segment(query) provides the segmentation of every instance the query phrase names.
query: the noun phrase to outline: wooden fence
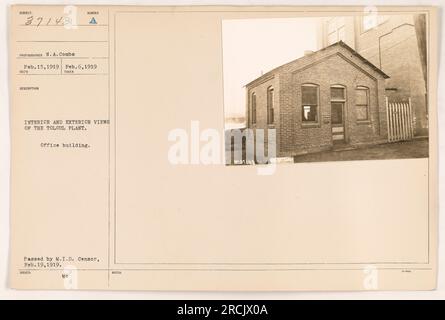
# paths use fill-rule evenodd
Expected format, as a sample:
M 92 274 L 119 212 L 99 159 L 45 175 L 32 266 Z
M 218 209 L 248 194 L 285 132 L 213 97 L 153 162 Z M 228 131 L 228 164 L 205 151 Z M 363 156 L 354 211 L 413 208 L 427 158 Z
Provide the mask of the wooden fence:
M 414 125 L 412 109 L 411 103 L 411 99 L 408 100 L 408 102 L 389 102 L 387 96 L 386 98 L 387 121 L 388 127 L 388 141 L 391 142 L 409 140 L 413 139 L 414 133 Z

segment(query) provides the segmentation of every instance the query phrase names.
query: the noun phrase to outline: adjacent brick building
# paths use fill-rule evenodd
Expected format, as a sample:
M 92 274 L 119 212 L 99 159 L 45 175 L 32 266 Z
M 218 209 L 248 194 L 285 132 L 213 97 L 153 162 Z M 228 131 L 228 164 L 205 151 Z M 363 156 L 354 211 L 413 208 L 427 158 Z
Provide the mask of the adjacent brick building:
M 386 74 L 343 42 L 341 41 L 315 52 L 309 52 L 303 57 L 276 68 L 256 79 L 246 85 L 247 97 L 247 127 L 253 129 L 276 129 L 277 145 L 277 157 L 283 157 L 329 149 L 338 144 L 348 144 L 352 145 L 371 144 L 387 141 L 387 120 L 385 101 L 385 79 L 389 78 Z
M 319 48 L 325 47 L 341 40 L 391 77 L 385 84 L 385 95 L 388 96 L 390 102 L 403 102 L 411 98 L 414 115 L 414 126 L 416 135 L 428 135 L 427 63 L 426 24 L 425 14 L 407 15 L 381 15 L 376 13 L 360 16 L 330 17 L 322 18 L 318 41 Z

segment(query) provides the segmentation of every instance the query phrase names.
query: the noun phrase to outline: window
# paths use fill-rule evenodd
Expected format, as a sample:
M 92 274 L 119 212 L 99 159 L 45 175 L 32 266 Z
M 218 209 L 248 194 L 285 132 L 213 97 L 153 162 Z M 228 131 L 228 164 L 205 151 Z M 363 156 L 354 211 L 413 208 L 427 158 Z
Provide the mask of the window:
M 267 90 L 267 123 L 269 124 L 273 124 L 274 122 L 274 91 L 273 87 L 269 87 Z
M 318 86 L 311 84 L 304 84 L 301 89 L 302 93 L 302 123 L 314 122 L 318 122 L 318 111 L 319 99 Z
M 369 96 L 369 90 L 368 88 L 360 86 L 356 88 L 356 117 L 358 121 L 361 121 L 368 120 L 368 116 Z
M 252 120 L 252 124 L 256 124 L 256 94 L 254 93 L 252 93 L 251 98 Z
M 331 100 L 345 100 L 345 88 L 343 87 L 337 86 L 333 86 L 335 87 L 331 87 Z

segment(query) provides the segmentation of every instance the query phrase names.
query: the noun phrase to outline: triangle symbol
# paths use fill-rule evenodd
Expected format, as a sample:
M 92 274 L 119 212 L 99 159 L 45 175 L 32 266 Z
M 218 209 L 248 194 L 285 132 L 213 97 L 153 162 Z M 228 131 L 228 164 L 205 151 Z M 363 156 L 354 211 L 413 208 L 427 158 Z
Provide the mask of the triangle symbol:
M 90 20 L 89 24 L 97 24 L 97 23 L 94 17 Z

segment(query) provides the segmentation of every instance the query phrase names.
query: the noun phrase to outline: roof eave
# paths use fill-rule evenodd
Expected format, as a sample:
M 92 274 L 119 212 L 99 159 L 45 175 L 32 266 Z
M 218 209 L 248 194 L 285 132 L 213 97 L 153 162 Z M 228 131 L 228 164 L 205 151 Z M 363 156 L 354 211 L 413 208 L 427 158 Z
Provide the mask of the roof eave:
M 380 69 L 349 46 L 341 40 L 337 42 L 321 49 L 311 54 L 316 54 L 329 48 L 336 46 L 340 46 L 348 50 L 349 51 L 376 72 L 380 74 L 384 79 L 386 79 L 390 78 L 387 74 Z M 259 81 L 271 75 L 284 66 L 294 62 L 300 59 L 304 58 L 304 56 L 303 56 L 275 68 L 255 79 L 243 86 L 246 87 L 246 88 Z

